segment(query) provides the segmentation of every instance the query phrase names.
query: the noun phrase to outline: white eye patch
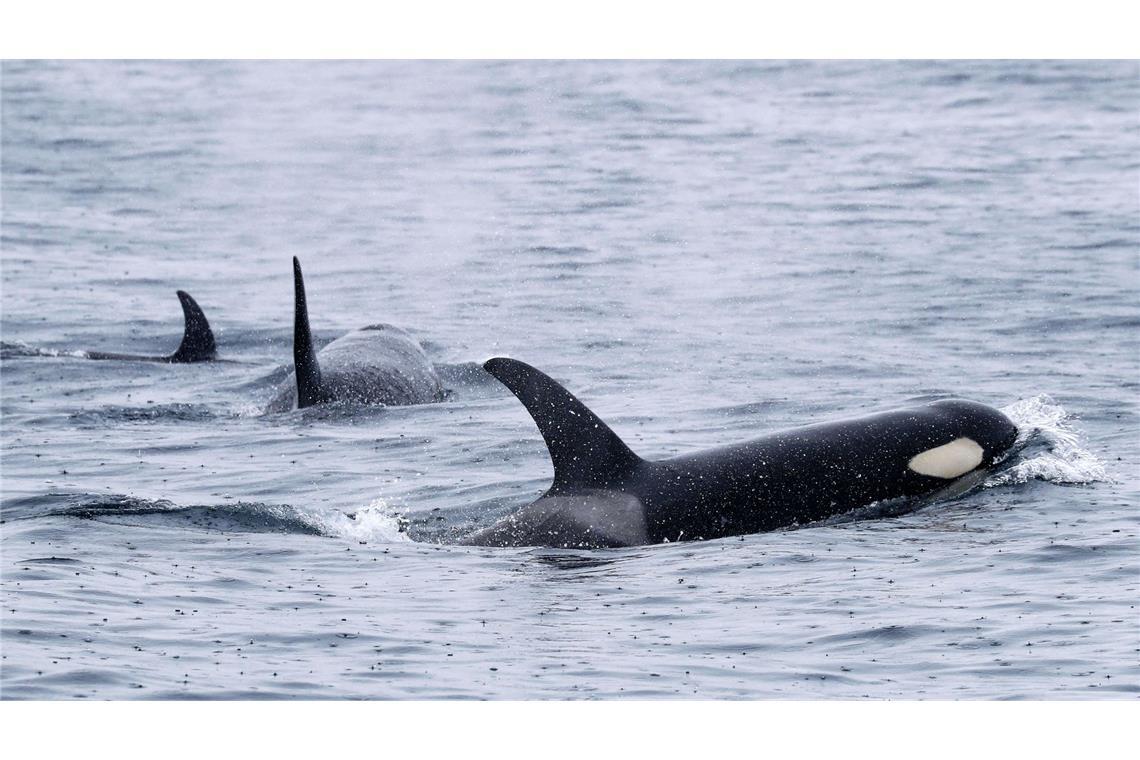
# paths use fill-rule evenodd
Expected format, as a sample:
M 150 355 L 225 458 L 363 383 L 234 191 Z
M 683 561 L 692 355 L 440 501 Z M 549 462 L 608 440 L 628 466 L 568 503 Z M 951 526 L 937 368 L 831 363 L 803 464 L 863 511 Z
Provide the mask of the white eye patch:
M 949 443 L 923 452 L 911 458 L 908 464 L 909 469 L 919 474 L 946 479 L 956 478 L 974 469 L 982 462 L 984 450 L 976 441 L 966 437 L 961 437 Z

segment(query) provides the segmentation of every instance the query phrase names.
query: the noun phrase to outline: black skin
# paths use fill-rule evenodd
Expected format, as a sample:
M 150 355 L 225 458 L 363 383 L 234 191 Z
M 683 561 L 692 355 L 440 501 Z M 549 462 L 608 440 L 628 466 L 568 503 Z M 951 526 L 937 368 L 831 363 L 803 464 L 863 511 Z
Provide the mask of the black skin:
M 305 408 L 328 400 L 322 390 L 321 374 L 315 346 L 311 334 L 308 317 L 305 289 L 301 267 L 297 257 L 293 257 L 295 297 L 294 344 L 294 364 L 297 387 L 297 408 Z
M 951 400 L 774 433 L 752 441 L 651 462 L 635 455 L 600 419 L 555 381 L 526 363 L 497 357 L 483 366 L 517 396 L 534 418 L 549 448 L 555 471 L 554 483 L 542 498 L 501 522 L 466 539 L 464 543 L 503 546 L 540 545 L 564 547 L 619 546 L 706 539 L 762 532 L 816 521 L 881 501 L 934 494 L 961 480 L 985 471 L 1009 452 L 1017 437 L 1017 427 L 1001 412 L 973 401 Z M 951 480 L 920 474 L 907 467 L 913 456 L 965 436 L 983 447 L 982 461 L 971 471 Z
M 149 356 L 91 351 L 85 352 L 86 358 L 96 360 L 115 360 L 144 361 L 166 363 L 192 363 L 216 360 L 216 343 L 208 322 L 202 310 L 193 298 L 186 292 L 179 290 L 177 294 L 180 300 L 184 315 L 185 328 L 183 338 L 179 347 L 173 354 L 165 356 Z
M 409 335 L 391 325 L 377 324 L 366 326 L 334 341 L 318 352 L 310 330 L 305 286 L 299 259 L 293 257 L 295 307 L 294 312 L 294 376 L 296 395 L 282 388 L 266 410 L 273 412 L 286 411 L 294 406 L 299 409 L 336 401 L 389 405 L 409 405 L 442 401 L 443 391 L 437 374 L 419 345 Z M 357 342 L 359 354 L 353 355 L 354 349 L 346 347 L 345 341 Z M 321 362 L 326 362 L 323 372 Z

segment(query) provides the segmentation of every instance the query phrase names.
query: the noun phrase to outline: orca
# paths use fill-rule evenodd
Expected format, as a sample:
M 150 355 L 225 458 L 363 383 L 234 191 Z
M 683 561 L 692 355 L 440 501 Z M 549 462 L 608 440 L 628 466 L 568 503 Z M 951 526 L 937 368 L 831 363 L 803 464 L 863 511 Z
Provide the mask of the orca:
M 184 316 L 185 325 L 183 338 L 178 348 L 173 354 L 166 356 L 151 356 L 92 351 L 83 351 L 83 357 L 94 360 L 123 360 L 171 363 L 192 363 L 216 360 L 216 342 L 206 317 L 197 302 L 185 291 L 177 290 L 177 295 L 180 300 Z
M 294 256 L 294 371 L 284 382 L 265 410 L 269 414 L 334 402 L 391 406 L 412 405 L 441 401 L 444 395 L 442 383 L 435 369 L 419 344 L 404 330 L 388 324 L 369 325 L 341 336 L 317 351 L 310 330 L 304 281 L 299 260 Z
M 877 503 L 942 494 L 974 485 L 985 471 L 1010 453 L 1019 431 L 1002 412 L 974 401 L 950 400 L 776 432 L 754 440 L 656 461 L 640 458 L 605 423 L 561 385 L 530 365 L 508 358 L 492 358 L 483 367 L 519 399 L 534 420 L 548 448 L 554 470 L 553 483 L 541 498 L 460 542 L 468 545 L 579 548 L 615 547 L 718 538 L 769 531 L 818 521 Z

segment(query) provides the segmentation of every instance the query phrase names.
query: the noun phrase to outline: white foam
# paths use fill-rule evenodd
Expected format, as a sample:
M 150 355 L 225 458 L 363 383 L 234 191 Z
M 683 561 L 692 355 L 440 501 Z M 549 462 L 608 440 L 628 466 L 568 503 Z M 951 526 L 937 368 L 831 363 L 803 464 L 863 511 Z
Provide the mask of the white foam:
M 382 499 L 375 499 L 367 506 L 350 515 L 340 511 L 333 510 L 305 514 L 306 519 L 311 521 L 324 535 L 361 542 L 376 543 L 400 543 L 412 541 L 403 529 L 403 519 Z
M 1108 480 L 1105 464 L 1085 447 L 1083 437 L 1071 424 L 1072 418 L 1063 407 L 1045 393 L 1031 398 L 1020 400 L 1001 410 L 1017 425 L 1019 432 L 1017 447 L 1038 437 L 1048 447 L 1047 451 L 1031 455 L 986 480 L 985 487 L 1021 483 L 1035 479 L 1064 484 L 1081 484 Z

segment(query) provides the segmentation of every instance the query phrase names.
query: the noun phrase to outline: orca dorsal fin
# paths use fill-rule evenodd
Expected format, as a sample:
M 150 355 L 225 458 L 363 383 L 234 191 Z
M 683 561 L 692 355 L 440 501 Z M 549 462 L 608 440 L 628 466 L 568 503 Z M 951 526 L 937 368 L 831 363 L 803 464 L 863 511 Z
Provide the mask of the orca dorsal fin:
M 295 298 L 294 351 L 295 374 L 297 385 L 297 407 L 304 408 L 318 403 L 322 400 L 321 387 L 321 374 L 309 326 L 305 290 L 301 267 L 297 257 L 293 257 Z
M 214 336 L 204 313 L 195 300 L 186 291 L 178 290 L 177 293 L 183 310 L 185 323 L 183 338 L 177 350 L 168 358 L 171 363 L 188 363 L 213 360 L 216 355 L 216 345 Z
M 501 382 L 520 400 L 532 417 L 546 442 L 554 469 L 554 481 L 551 491 L 555 493 L 585 488 L 597 488 L 610 486 L 630 473 L 642 460 L 597 416 L 561 385 L 540 371 L 521 361 L 501 357 L 487 360 L 483 366 L 493 376 Z

